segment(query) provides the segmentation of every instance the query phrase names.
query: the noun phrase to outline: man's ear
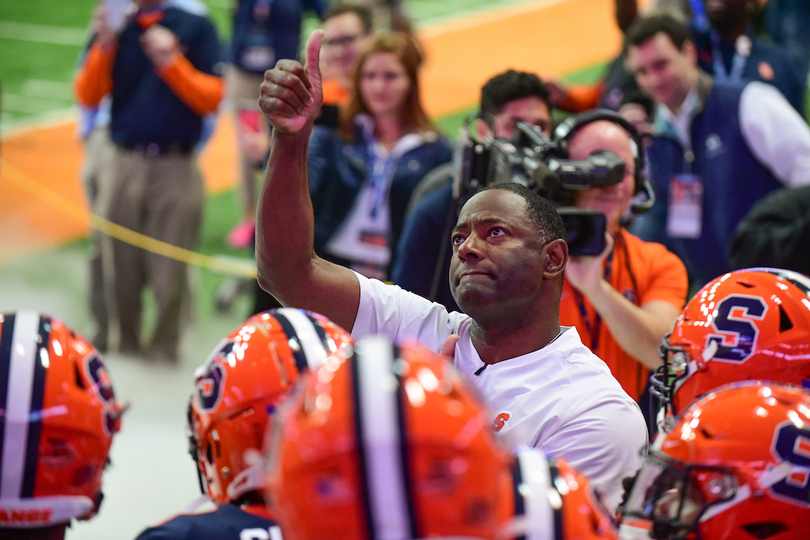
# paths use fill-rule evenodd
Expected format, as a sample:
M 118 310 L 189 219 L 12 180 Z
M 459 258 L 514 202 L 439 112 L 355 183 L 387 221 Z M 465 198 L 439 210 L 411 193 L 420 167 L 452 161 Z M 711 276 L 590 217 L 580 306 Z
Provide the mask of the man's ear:
M 568 246 L 565 240 L 558 239 L 550 242 L 544 246 L 543 250 L 546 254 L 546 258 L 544 270 L 544 277 L 547 279 L 553 279 L 562 275 L 568 260 Z
M 688 58 L 691 64 L 697 66 L 698 64 L 698 60 L 697 49 L 694 43 L 690 40 L 686 40 L 683 45 L 681 50 L 684 55 Z
M 479 118 L 475 122 L 474 128 L 479 141 L 493 136 L 492 131 L 489 126 L 484 120 Z

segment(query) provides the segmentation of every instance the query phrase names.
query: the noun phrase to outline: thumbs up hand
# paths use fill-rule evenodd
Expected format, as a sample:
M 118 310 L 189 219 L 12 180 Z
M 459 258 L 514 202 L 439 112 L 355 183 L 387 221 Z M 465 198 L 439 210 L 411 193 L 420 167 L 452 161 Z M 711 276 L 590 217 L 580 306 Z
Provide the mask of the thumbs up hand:
M 310 37 L 306 46 L 306 66 L 302 66 L 298 61 L 285 59 L 278 61 L 275 68 L 265 72 L 259 98 L 259 106 L 274 129 L 283 134 L 294 134 L 299 132 L 307 125 L 311 125 L 321 107 L 323 98 L 321 73 L 319 66 L 319 56 L 323 33 L 318 29 Z

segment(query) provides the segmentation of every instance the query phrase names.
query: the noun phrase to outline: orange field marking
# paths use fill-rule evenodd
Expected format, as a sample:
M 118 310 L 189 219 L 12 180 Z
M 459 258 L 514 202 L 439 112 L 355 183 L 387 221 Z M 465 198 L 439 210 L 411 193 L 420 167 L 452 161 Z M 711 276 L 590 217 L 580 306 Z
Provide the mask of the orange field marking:
M 570 72 L 612 58 L 619 48 L 619 33 L 615 26 L 612 0 L 546 0 L 498 9 L 425 28 L 420 32 L 427 55 L 422 92 L 427 111 L 433 116 L 441 116 L 473 106 L 478 102 L 480 85 L 491 75 L 510 67 L 538 72 L 542 74 Z M 31 195 L 31 191 L 15 189 L 0 163 L 0 186 L 4 187 L 0 201 L 0 263 L 15 257 L 85 237 L 89 230 L 89 220 L 67 214 L 55 203 Z M 40 128 L 5 137 L 0 148 L 3 159 L 42 188 L 49 189 L 77 204 L 85 205 L 79 173 L 82 159 L 82 147 L 75 134 L 75 121 L 60 125 Z M 234 186 L 237 176 L 233 121 L 226 111 L 220 117 L 216 132 L 203 153 L 201 162 L 208 192 L 219 192 Z

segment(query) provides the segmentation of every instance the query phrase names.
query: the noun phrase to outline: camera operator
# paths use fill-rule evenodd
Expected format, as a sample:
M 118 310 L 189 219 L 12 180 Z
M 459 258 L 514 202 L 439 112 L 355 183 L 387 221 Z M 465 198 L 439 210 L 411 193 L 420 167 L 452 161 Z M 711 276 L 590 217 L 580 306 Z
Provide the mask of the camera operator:
M 391 274 L 391 280 L 403 288 L 443 304 L 449 311 L 458 311 L 459 307 L 451 295 L 448 279 L 448 271 L 451 252 L 449 248 L 449 230 L 455 223 L 456 214 L 460 204 L 454 205 L 453 194 L 453 164 L 449 163 L 435 169 L 422 180 L 413 193 Z M 538 126 L 547 136 L 551 134 L 551 106 L 549 90 L 536 74 L 509 70 L 491 77 L 482 87 L 479 119 L 474 126 L 479 138 L 490 136 L 512 138 L 518 121 Z
M 630 396 L 638 400 L 643 393 L 648 379 L 648 370 L 657 367 L 660 361 L 657 350 L 663 336 L 669 330 L 686 301 L 688 284 L 686 271 L 682 262 L 662 245 L 643 241 L 628 232 L 622 225 L 624 217 L 640 209 L 633 195 L 642 191 L 643 177 L 643 158 L 638 158 L 635 153 L 643 151 L 639 146 L 639 137 L 628 124 L 615 114 L 597 110 L 586 112 L 566 120 L 555 130 L 555 139 L 572 160 L 585 159 L 595 152 L 607 150 L 617 154 L 625 164 L 623 179 L 618 184 L 573 192 L 573 204 L 579 208 L 602 212 L 606 217 L 606 247 L 596 256 L 572 256 L 567 265 L 561 302 L 560 324 L 575 326 L 586 345 L 607 364 L 614 376 Z

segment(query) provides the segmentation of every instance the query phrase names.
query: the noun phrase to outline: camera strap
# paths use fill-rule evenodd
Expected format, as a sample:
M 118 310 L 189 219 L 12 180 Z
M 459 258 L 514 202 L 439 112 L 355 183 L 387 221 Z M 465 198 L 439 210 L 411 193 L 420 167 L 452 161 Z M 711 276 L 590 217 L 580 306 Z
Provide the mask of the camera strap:
M 573 289 L 574 297 L 582 319 L 586 329 L 590 337 L 590 349 L 595 355 L 598 347 L 602 323 L 602 319 L 598 312 L 595 312 L 595 317 L 592 325 L 588 314 L 585 299 L 582 293 L 578 289 Z M 615 252 L 618 246 L 614 244 L 614 247 L 607 256 L 604 274 L 604 278 L 609 284 L 612 274 L 612 264 Z

